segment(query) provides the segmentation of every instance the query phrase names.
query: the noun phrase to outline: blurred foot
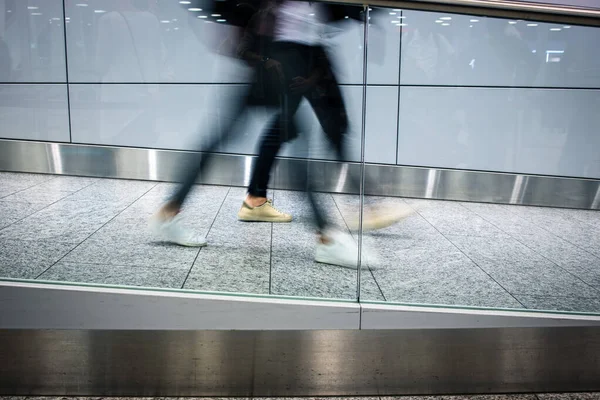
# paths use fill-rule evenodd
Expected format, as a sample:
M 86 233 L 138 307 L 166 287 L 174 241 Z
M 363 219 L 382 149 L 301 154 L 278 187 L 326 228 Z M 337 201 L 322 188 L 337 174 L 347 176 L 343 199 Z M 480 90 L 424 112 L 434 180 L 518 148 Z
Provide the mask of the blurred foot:
M 399 222 L 415 212 L 411 207 L 394 205 L 395 206 L 388 206 L 378 207 L 371 210 L 366 209 L 363 215 L 363 231 L 370 231 L 387 228 Z M 358 215 L 348 221 L 348 226 L 350 230 L 355 231 L 359 229 L 359 222 Z
M 265 199 L 264 203 L 258 206 L 251 206 L 248 201 L 244 201 L 241 208 L 238 213 L 238 220 L 249 222 L 262 222 L 285 223 L 292 221 L 292 216 L 276 209 L 272 204 L 272 200 L 269 199 Z
M 183 226 L 182 219 L 179 215 L 169 218 L 165 218 L 160 212 L 150 220 L 150 227 L 154 235 L 161 240 L 183 246 L 192 247 L 203 247 L 207 245 L 207 241 L 205 237 L 194 232 Z
M 315 261 L 320 263 L 339 266 L 352 269 L 358 269 L 358 246 L 352 237 L 348 234 L 340 232 L 329 232 L 322 236 L 320 241 L 316 248 Z M 365 267 L 372 258 L 363 251 L 362 258 L 362 266 Z

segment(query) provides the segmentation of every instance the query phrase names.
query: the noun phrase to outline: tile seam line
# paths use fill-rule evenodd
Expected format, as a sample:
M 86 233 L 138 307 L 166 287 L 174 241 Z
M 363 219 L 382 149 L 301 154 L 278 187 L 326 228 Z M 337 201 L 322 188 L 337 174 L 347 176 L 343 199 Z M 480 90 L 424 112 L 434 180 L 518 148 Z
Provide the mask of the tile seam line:
M 508 294 L 516 301 L 525 309 L 528 308 L 519 300 L 508 290 L 493 277 L 492 277 L 490 273 L 484 269 L 476 262 L 469 256 L 463 251 L 452 241 L 441 232 L 439 231 L 437 227 L 432 224 L 429 220 L 422 215 L 420 211 L 416 209 L 409 204 L 410 207 L 422 218 L 428 223 L 441 235 L 449 242 L 462 254 L 466 257 L 478 268 L 483 272 L 494 282 Z
M 149 189 L 134 200 L 126 207 L 120 211 L 92 233 L 61 257 L 55 262 L 34 278 L 34 280 L 38 280 L 40 277 L 70 254 L 85 242 L 92 236 L 99 231 L 129 208 L 132 205 L 158 185 L 158 183 L 154 183 Z M 92 185 L 96 183 L 95 181 Z
M 492 222 L 486 219 L 485 217 L 474 211 L 469 209 L 461 203 L 459 203 L 462 207 L 471 212 L 477 215 L 484 220 L 498 229 L 507 234 L 513 239 L 530 250 L 537 254 L 543 258 L 583 283 L 594 290 L 600 292 L 600 289 L 592 285 L 585 281 L 579 276 L 568 270 L 553 260 L 547 257 L 543 254 L 539 252 L 517 238 L 506 232 Z M 554 236 L 562 240 L 565 240 L 555 235 Z M 517 294 L 523 295 L 526 293 L 514 293 Z M 516 215 L 518 218 L 522 218 L 520 216 Z M 527 223 L 532 223 L 526 220 L 525 220 Z M 532 225 L 538 226 L 536 223 Z M 596 256 L 590 253 L 594 257 Z M 562 295 L 557 297 L 563 297 Z M 580 248 L 574 245 L 573 246 Z
M 93 182 L 75 191 L 70 193 L 66 196 L 53 202 L 30 214 L 22 218 L 15 221 L 4 227 L 0 228 L 0 232 L 12 225 L 32 216 L 40 212 L 61 201 L 66 199 L 83 190 L 93 185 L 98 182 Z M 52 181 L 54 179 L 58 178 L 58 176 L 54 177 L 56 178 L 52 178 L 23 190 L 26 190 L 32 188 L 38 185 L 43 183 Z M 23 240 L 21 239 L 14 239 L 6 238 L 12 240 Z M 5 201 L 3 197 L 0 201 Z M 12 194 L 20 193 L 16 192 Z M 67 243 L 69 242 L 64 242 Z
M 59 176 L 57 175 L 47 179 L 41 182 L 39 182 L 27 187 L 16 191 L 12 193 L 5 196 L 0 197 L 0 200 L 5 201 L 7 201 L 6 198 L 24 191 L 31 189 L 44 183 L 46 183 L 58 178 Z M 28 173 L 25 172 L 24 174 L 34 175 L 38 176 L 42 175 L 50 175 L 50 174 Z M 10 174 L 20 174 L 20 172 L 0 171 L 0 172 Z
M 227 191 L 223 197 L 223 199 L 207 231 L 206 237 L 207 239 L 217 218 L 220 213 L 223 206 L 231 191 L 231 187 L 228 187 Z M 191 264 L 190 268 L 183 283 L 182 282 L 181 289 L 183 290 L 191 273 L 198 258 L 203 249 L 202 246 L 198 251 L 194 259 Z
M 369 271 L 379 291 L 385 302 L 389 302 L 388 301 L 379 283 L 375 277 L 373 271 L 368 265 L 367 268 Z M 334 194 L 331 194 L 332 199 L 339 213 L 343 220 L 347 230 L 352 234 L 345 217 L 344 216 L 340 208 L 338 203 L 335 198 Z M 358 303 L 360 304 L 360 300 Z
M 570 241 L 566 238 L 562 237 L 547 229 L 525 218 L 520 215 L 515 213 L 509 208 L 506 209 L 515 216 L 520 219 L 541 229 L 545 231 L 551 235 L 559 239 L 563 240 L 572 245 L 576 247 L 580 250 L 600 260 L 600 257 L 595 254 L 590 252 L 584 248 Z M 549 209 L 560 210 L 563 208 L 556 208 L 552 207 Z M 593 226 L 593 225 L 583 222 L 587 225 Z M 535 206 L 524 206 L 527 207 L 537 207 Z M 589 211 L 588 209 L 583 211 Z M 595 211 L 594 209 L 590 211 Z

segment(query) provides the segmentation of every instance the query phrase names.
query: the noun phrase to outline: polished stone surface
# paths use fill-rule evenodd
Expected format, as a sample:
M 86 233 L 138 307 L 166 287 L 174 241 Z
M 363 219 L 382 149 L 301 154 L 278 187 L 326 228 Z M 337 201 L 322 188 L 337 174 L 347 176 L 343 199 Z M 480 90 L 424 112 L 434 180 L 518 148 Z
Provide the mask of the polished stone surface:
M 182 210 L 184 226 L 207 236 L 209 246 L 201 249 L 180 247 L 162 242 L 148 230 L 148 220 L 177 188 L 176 184 L 108 179 L 26 174 L 0 173 L 0 276 L 10 278 L 70 281 L 100 284 L 180 288 L 192 290 L 356 300 L 358 271 L 316 263 L 314 255 L 318 240 L 311 207 L 304 193 L 274 190 L 271 194 L 276 208 L 293 214 L 294 222 L 282 224 L 239 222 L 236 216 L 245 194 L 244 188 L 195 186 Z M 600 212 L 592 211 L 412 199 L 365 197 L 366 214 L 385 208 L 408 208 L 413 212 L 395 225 L 360 235 L 347 229 L 360 215 L 359 196 L 320 194 L 316 197 L 331 222 L 342 232 L 363 243 L 365 252 L 372 256 L 361 272 L 361 300 L 476 307 L 509 308 L 592 313 L 600 312 Z

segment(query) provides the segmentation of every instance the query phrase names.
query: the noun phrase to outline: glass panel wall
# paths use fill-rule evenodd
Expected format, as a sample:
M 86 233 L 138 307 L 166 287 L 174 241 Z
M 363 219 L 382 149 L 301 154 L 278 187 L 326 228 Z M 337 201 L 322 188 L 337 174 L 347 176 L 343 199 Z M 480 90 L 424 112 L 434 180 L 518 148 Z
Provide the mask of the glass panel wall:
M 361 300 L 381 300 L 397 303 L 589 312 L 599 312 L 600 255 L 593 244 L 600 238 L 598 211 L 590 211 L 457 201 L 442 201 L 435 198 L 468 199 L 467 193 L 491 192 L 486 202 L 519 203 L 519 193 L 528 189 L 536 196 L 562 196 L 561 192 L 535 185 L 533 176 L 514 180 L 505 188 L 511 193 L 504 201 L 493 198 L 489 180 L 479 179 L 477 171 L 511 173 L 593 178 L 600 179 L 600 159 L 594 150 L 599 144 L 597 108 L 600 104 L 600 59 L 592 47 L 599 41 L 597 28 L 421 11 L 403 11 L 397 15 L 390 9 L 388 25 L 397 26 L 401 36 L 401 59 L 398 97 L 397 166 L 427 167 L 421 182 L 423 198 L 371 198 L 373 202 L 394 204 L 396 210 L 405 209 L 406 217 L 393 226 L 365 234 L 365 246 L 380 254 L 380 264 L 369 271 L 381 290 L 377 296 L 363 290 Z M 400 185 L 414 186 L 415 170 L 405 169 Z M 367 129 L 367 144 L 373 133 Z
M 596 52 L 600 28 L 376 7 L 371 8 L 303 2 L 245 2 L 229 9 L 231 3 L 169 0 L 72 0 L 20 1 L 0 0 L 1 35 L 0 138 L 53 142 L 46 154 L 56 173 L 69 162 L 54 143 L 85 145 L 85 164 L 102 165 L 122 178 L 148 171 L 145 181 L 0 172 L 0 274 L 1 278 L 356 301 L 600 313 L 600 212 L 600 195 L 593 186 L 600 178 L 598 114 L 600 103 L 600 58 Z M 519 204 L 564 206 L 585 195 L 594 210 L 523 206 Z

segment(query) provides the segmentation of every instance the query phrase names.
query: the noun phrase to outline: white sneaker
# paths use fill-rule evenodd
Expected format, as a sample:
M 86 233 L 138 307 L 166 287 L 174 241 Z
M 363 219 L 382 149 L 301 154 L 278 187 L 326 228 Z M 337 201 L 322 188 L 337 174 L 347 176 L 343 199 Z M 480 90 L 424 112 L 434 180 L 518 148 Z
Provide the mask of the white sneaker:
M 156 216 L 150 220 L 150 227 L 156 236 L 165 241 L 181 245 L 181 246 L 196 247 L 203 247 L 207 245 L 207 239 L 201 235 L 195 233 L 183 226 L 181 222 L 182 218 L 178 216 L 168 220 L 164 220 Z
M 354 269 L 358 269 L 358 247 L 355 241 L 350 235 L 339 232 L 327 234 L 329 240 L 326 244 L 321 242 L 317 245 L 315 257 L 315 261 L 320 263 L 334 265 Z M 372 258 L 363 250 L 362 257 L 362 266 L 366 267 L 368 263 Z

